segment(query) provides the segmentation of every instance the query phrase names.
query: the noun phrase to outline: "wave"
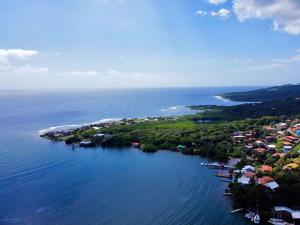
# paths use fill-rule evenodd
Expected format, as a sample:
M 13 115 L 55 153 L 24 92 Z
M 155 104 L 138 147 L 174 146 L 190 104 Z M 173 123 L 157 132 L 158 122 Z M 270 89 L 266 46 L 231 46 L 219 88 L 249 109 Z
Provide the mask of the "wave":
M 161 109 L 162 112 L 175 111 L 182 110 L 183 109 L 187 109 L 187 107 L 185 106 L 172 106 L 167 108 Z
M 219 100 L 223 101 L 224 102 L 230 102 L 230 100 L 221 96 L 217 95 L 218 96 L 213 96 Z
M 62 130 L 66 131 L 72 129 L 76 129 L 81 127 L 88 126 L 95 124 L 103 124 L 113 122 L 117 122 L 123 119 L 119 118 L 106 118 L 108 119 L 104 119 L 92 122 L 81 124 L 73 124 L 63 125 L 55 126 L 44 129 L 42 129 L 38 131 L 38 135 L 42 135 L 47 133 L 49 132 L 62 131 Z

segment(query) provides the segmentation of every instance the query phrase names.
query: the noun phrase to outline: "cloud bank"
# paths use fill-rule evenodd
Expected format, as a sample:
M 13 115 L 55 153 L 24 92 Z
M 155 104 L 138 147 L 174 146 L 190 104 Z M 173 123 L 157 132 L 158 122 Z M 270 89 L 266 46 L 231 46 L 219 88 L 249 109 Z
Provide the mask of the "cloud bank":
M 273 29 L 277 31 L 283 31 L 290 34 L 296 35 L 300 34 L 300 0 L 233 0 L 233 9 L 239 21 L 243 22 L 244 21 L 250 19 L 257 19 L 264 20 L 268 19 L 273 21 Z
M 209 3 L 212 4 L 216 5 L 226 3 L 227 0 L 209 0 Z

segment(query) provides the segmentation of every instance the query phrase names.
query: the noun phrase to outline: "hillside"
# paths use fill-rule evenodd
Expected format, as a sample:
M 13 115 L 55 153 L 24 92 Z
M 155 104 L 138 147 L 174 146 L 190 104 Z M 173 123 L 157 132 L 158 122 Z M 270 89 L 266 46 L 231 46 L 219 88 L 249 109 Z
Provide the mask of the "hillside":
M 290 98 L 295 98 L 300 97 L 300 84 L 295 85 L 287 84 L 289 85 L 278 86 L 266 88 L 255 90 L 244 92 L 236 92 L 220 94 L 223 97 L 231 100 L 238 101 L 260 102 L 270 101 L 275 100 Z

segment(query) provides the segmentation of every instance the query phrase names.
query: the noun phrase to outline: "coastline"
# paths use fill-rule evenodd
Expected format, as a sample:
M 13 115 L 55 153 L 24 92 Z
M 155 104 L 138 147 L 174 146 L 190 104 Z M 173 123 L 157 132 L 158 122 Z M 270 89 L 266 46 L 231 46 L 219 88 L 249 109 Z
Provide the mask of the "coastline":
M 222 163 L 218 163 L 206 164 L 210 168 L 218 169 L 215 175 L 222 178 L 221 181 L 230 183 L 224 193 L 225 196 L 232 196 L 234 212 L 247 210 L 259 219 L 259 213 L 265 221 L 270 218 L 272 210 L 267 207 L 262 207 L 259 212 L 254 201 L 247 207 L 240 202 L 236 202 L 237 194 L 240 190 L 244 190 L 245 184 L 250 185 L 246 192 L 253 189 L 253 192 L 258 194 L 261 190 L 258 188 L 263 188 L 262 196 L 266 194 L 265 192 L 269 186 L 264 185 L 270 183 L 276 188 L 280 186 L 273 179 L 274 174 L 268 173 L 259 174 L 260 166 L 276 166 L 282 170 L 281 164 L 276 165 L 277 157 L 274 162 L 270 162 L 264 165 L 265 159 L 260 162 L 259 156 L 274 156 L 269 151 L 267 146 L 276 142 L 267 140 L 260 133 L 267 133 L 277 139 L 282 137 L 273 131 L 279 132 L 278 125 L 285 123 L 291 126 L 299 121 L 293 117 L 281 117 L 277 116 L 261 117 L 257 119 L 238 119 L 231 121 L 227 120 L 204 124 L 199 123 L 199 115 L 204 112 L 194 115 L 190 115 L 162 117 L 155 117 L 143 119 L 126 119 L 111 121 L 105 121 L 105 123 L 88 123 L 88 126 L 75 129 L 71 131 L 63 132 L 54 132 L 42 135 L 44 138 L 56 141 L 63 141 L 67 144 L 71 144 L 74 148 L 78 146 L 87 148 L 100 146 L 107 147 L 132 147 L 143 150 L 145 152 L 155 152 L 162 149 L 176 151 L 185 154 L 199 155 L 210 158 L 217 157 L 219 162 L 224 162 L 232 158 L 242 158 L 241 162 L 236 166 L 231 168 L 229 172 L 223 172 L 227 167 Z M 238 172 L 243 170 L 249 165 L 253 174 L 255 171 L 255 177 L 245 177 L 245 172 Z M 264 177 L 269 177 L 267 182 L 261 185 L 260 180 Z M 272 126 L 272 130 L 267 130 L 263 132 L 264 128 Z M 244 146 L 251 141 L 251 149 Z M 265 141 L 258 145 L 256 141 L 262 139 Z M 253 130 L 247 130 L 247 127 L 252 127 Z M 262 130 L 256 134 L 254 130 Z M 202 108 L 210 109 L 209 105 Z M 291 161 L 286 160 L 286 165 Z M 275 153 L 281 154 L 281 150 Z M 285 128 L 287 133 L 290 129 Z M 219 99 L 223 97 L 214 96 Z M 284 173 L 279 176 L 286 176 Z M 261 201 L 260 205 L 265 205 Z M 213 135 L 207 136 L 212 133 Z

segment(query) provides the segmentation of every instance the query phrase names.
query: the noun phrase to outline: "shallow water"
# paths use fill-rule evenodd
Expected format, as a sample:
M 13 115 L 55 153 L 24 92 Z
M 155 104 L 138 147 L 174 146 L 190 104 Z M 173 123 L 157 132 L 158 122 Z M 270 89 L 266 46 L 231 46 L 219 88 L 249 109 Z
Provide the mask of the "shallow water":
M 178 115 L 192 112 L 182 106 L 196 104 L 216 104 L 229 105 L 234 103 L 212 97 L 216 94 L 229 91 L 250 89 L 252 88 L 187 88 L 181 89 L 110 90 L 42 92 L 33 91 L 11 92 L 0 92 L 0 224 L 118 224 L 122 225 L 131 224 L 215 224 L 234 225 L 246 223 L 242 215 L 230 215 L 230 203 L 227 198 L 222 196 L 226 183 L 222 183 L 214 175 L 214 171 L 200 166 L 200 162 L 208 162 L 200 157 L 186 156 L 172 152 L 162 151 L 152 154 L 148 154 L 132 149 L 79 149 L 73 150 L 61 143 L 54 143 L 41 139 L 36 135 L 39 130 L 54 126 L 69 124 L 80 124 L 107 118 L 138 117 L 166 115 Z

